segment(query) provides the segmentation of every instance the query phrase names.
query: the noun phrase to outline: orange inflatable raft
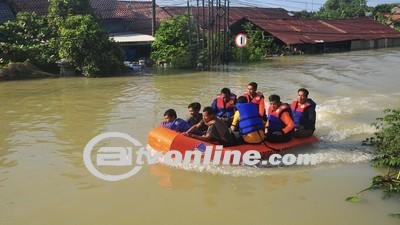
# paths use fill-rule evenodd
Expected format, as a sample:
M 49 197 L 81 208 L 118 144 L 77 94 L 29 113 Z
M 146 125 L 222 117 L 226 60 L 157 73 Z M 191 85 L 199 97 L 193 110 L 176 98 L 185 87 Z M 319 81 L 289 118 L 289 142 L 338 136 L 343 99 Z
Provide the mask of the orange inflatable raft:
M 180 152 L 184 155 L 186 151 L 204 148 L 206 146 L 213 146 L 213 151 L 215 150 L 216 144 L 206 142 L 186 136 L 166 128 L 154 128 L 149 132 L 148 139 L 148 144 L 151 149 L 152 150 L 165 153 L 171 150 L 176 150 Z M 222 151 L 231 150 L 231 151 L 236 150 L 240 151 L 242 154 L 247 151 L 251 150 L 255 150 L 260 152 L 261 156 L 265 157 L 270 155 L 274 153 L 278 153 L 301 146 L 317 142 L 320 140 L 316 137 L 312 136 L 305 138 L 294 138 L 290 141 L 285 143 L 267 143 L 269 142 L 258 144 L 243 144 L 235 146 L 223 147 Z

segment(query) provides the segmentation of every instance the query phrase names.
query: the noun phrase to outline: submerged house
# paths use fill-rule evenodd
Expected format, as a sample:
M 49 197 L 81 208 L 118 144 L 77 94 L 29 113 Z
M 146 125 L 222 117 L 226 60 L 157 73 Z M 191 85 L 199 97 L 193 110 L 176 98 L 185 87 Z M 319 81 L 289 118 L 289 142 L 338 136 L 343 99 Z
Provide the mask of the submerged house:
M 143 58 L 147 58 L 150 56 L 151 44 L 154 39 L 152 35 L 152 5 L 150 1 L 132 1 L 110 0 L 90 0 L 90 5 L 96 15 L 99 19 L 102 26 L 109 34 L 111 38 L 115 40 L 121 46 L 125 52 L 125 60 L 130 61 L 137 60 Z M 21 12 L 34 12 L 40 15 L 44 15 L 48 13 L 49 0 L 6 0 L 5 5 L 9 6 L 14 14 Z M 156 5 L 156 18 L 157 23 L 170 17 L 166 12 Z
M 282 19 L 260 19 L 244 18 L 231 26 L 238 27 L 245 22 L 249 22 L 253 24 L 264 31 L 266 35 L 272 37 L 278 44 L 289 47 L 293 52 L 308 53 L 319 53 L 369 49 L 393 47 L 400 46 L 400 32 L 369 18 L 362 18 L 335 20 L 322 20 Z
M 98 17 L 101 18 L 101 23 L 104 29 L 109 33 L 111 38 L 117 42 L 121 46 L 125 53 L 125 59 L 128 61 L 136 61 L 140 59 L 146 59 L 150 57 L 151 49 L 151 44 L 154 40 L 152 33 L 152 5 L 151 1 L 134 1 L 100 0 L 91 0 L 91 6 Z M 156 6 L 156 23 L 158 24 L 163 20 L 169 18 L 169 15 L 163 11 L 160 7 Z
M 214 25 L 210 24 L 209 18 L 216 20 L 218 17 L 218 14 L 221 18 L 225 12 L 227 16 L 226 26 L 227 24 L 226 30 L 231 30 L 233 25 L 242 20 L 243 18 L 268 20 L 273 19 L 292 19 L 294 18 L 292 14 L 286 10 L 282 8 L 270 8 L 248 7 L 230 7 L 228 11 L 218 10 L 211 10 L 207 7 L 191 7 L 189 11 L 188 11 L 187 7 L 179 6 L 166 6 L 161 8 L 170 16 L 176 16 L 186 14 L 189 12 L 193 19 L 195 23 L 199 24 L 200 28 L 204 30 L 208 29 Z M 219 28 L 221 31 L 224 30 L 223 23 L 222 21 Z M 211 21 L 211 23 L 215 22 L 217 21 Z M 215 26 L 212 28 L 217 29 Z M 214 16 L 211 15 L 214 14 Z
M 296 52 L 305 53 L 315 53 L 345 51 L 400 46 L 400 32 L 368 18 L 362 18 L 339 20 L 305 20 L 294 17 L 291 13 L 284 9 L 280 8 L 236 7 L 230 7 L 226 27 L 220 27 L 221 30 L 228 30 L 234 34 L 241 31 L 243 23 L 248 22 L 263 30 L 265 34 L 273 38 L 275 42 Z M 150 57 L 151 44 L 154 40 L 152 33 L 152 1 L 108 0 L 90 0 L 90 4 L 95 14 L 99 19 L 102 26 L 117 43 L 124 49 L 126 60 L 131 61 Z M 40 15 L 47 15 L 49 0 L 0 0 L 0 23 L 13 18 L 16 13 L 24 11 L 35 12 Z M 173 16 L 182 15 L 188 12 L 187 7 L 181 7 L 169 6 L 161 7 L 156 5 L 156 24 Z M 208 18 L 210 14 L 207 7 L 191 7 L 189 11 L 195 21 L 200 25 L 200 29 L 208 29 L 209 23 Z M 226 13 L 220 11 L 216 14 Z
M 243 31 L 242 25 L 248 21 L 265 32 L 264 34 L 273 38 L 277 44 L 287 47 L 293 51 L 299 53 L 313 53 L 334 52 L 356 50 L 380 48 L 393 47 L 400 46 L 400 32 L 369 18 L 362 18 L 335 20 L 326 20 L 310 19 L 306 20 L 295 17 L 289 12 L 281 8 L 264 8 L 242 7 L 231 7 L 229 11 L 228 24 L 230 33 L 236 34 Z M 192 7 L 189 12 L 197 23 L 200 23 L 200 27 L 207 28 L 207 22 L 209 13 L 207 8 L 196 7 Z M 162 7 L 170 16 L 181 15 L 188 12 L 186 7 Z M 224 29 L 221 26 L 220 30 Z

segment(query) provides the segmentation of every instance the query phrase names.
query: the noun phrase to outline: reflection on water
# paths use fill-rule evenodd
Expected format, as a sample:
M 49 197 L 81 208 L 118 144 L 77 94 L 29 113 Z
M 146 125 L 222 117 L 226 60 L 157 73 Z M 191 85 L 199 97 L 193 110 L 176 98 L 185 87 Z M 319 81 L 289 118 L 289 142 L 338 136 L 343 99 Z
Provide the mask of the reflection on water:
M 283 57 L 247 66 L 233 65 L 228 68 L 228 72 L 200 72 L 159 74 L 142 76 L 95 79 L 76 78 L 7 82 L 0 83 L 0 224 L 177 224 L 191 219 L 196 224 L 264 224 L 269 221 L 274 224 L 326 224 L 393 224 L 399 222 L 385 215 L 398 208 L 398 202 L 391 200 L 381 201 L 379 192 L 365 193 L 366 202 L 357 206 L 346 203 L 343 199 L 368 185 L 370 177 L 376 173 L 366 162 L 371 159 L 370 149 L 360 145 L 360 141 L 374 132 L 370 124 L 386 107 L 398 107 L 400 103 L 400 77 L 396 74 L 400 60 L 400 51 L 395 49 L 315 56 Z M 310 89 L 312 98 L 318 103 L 317 134 L 321 139 L 320 143 L 294 151 L 300 153 L 316 153 L 320 164 L 314 167 L 264 168 L 237 167 L 173 168 L 160 165 L 146 167 L 135 177 L 116 183 L 100 181 L 87 172 L 82 161 L 82 151 L 88 140 L 102 132 L 109 131 L 127 132 L 145 144 L 147 132 L 159 123 L 165 110 L 172 107 L 176 109 L 180 117 L 186 117 L 188 103 L 198 101 L 207 106 L 222 87 L 230 87 L 234 93 L 241 94 L 249 81 L 258 81 L 260 90 L 267 96 L 273 93 L 281 94 L 283 101 L 291 101 L 300 86 Z

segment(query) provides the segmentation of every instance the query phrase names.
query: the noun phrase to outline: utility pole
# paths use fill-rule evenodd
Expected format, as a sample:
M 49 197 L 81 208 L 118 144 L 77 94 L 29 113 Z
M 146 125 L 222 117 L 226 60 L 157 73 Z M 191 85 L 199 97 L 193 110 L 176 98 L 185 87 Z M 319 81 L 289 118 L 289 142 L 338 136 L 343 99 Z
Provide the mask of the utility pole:
M 155 36 L 156 28 L 156 0 L 152 0 L 152 36 Z
M 228 53 L 230 44 L 229 39 L 229 14 L 230 0 L 207 0 L 206 4 L 204 0 L 202 0 L 202 20 L 203 26 L 202 32 L 203 42 L 202 47 L 207 49 L 208 63 L 208 69 L 212 69 L 214 65 L 228 64 L 229 57 Z M 207 11 L 205 8 L 207 4 Z M 198 9 L 198 15 L 200 12 Z
M 187 8 L 188 24 L 188 30 L 189 34 L 188 35 L 189 47 L 191 50 L 192 45 L 191 44 L 192 39 L 191 34 L 191 20 L 190 5 L 189 0 L 187 0 Z
M 200 15 L 199 6 L 199 0 L 197 0 L 196 5 L 197 12 L 196 17 L 196 28 L 197 28 L 196 32 L 197 38 L 197 48 L 199 48 L 200 38 L 200 28 L 199 13 Z

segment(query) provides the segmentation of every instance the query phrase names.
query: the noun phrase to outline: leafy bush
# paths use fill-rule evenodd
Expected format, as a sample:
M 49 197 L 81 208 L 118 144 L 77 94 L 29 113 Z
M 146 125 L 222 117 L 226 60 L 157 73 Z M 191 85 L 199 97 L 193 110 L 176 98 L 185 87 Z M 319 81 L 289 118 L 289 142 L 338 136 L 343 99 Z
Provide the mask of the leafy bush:
M 56 45 L 54 41 L 54 34 L 49 26 L 46 18 L 33 13 L 24 12 L 17 14 L 15 20 L 9 21 L 0 26 L 0 33 L 2 37 L 0 41 L 0 57 L 4 63 L 15 62 L 23 62 L 27 60 L 40 67 L 48 70 L 58 59 Z
M 392 15 L 391 10 L 395 7 L 396 7 L 400 6 L 399 4 L 380 4 L 375 7 L 373 11 L 373 15 L 375 19 L 376 20 L 386 25 L 390 25 L 395 29 L 400 31 L 400 24 L 396 23 L 392 20 Z
M 321 9 L 316 13 L 316 17 L 320 18 L 333 19 L 340 19 L 347 18 L 362 17 L 364 16 L 368 9 L 366 5 L 366 0 L 327 0 Z
M 373 160 L 373 165 L 379 167 L 387 167 L 395 169 L 400 169 L 400 109 L 388 109 L 384 111 L 385 115 L 383 118 L 377 118 L 377 121 L 373 124 L 377 130 L 373 137 L 367 139 L 364 143 L 369 144 L 375 147 L 375 156 Z
M 391 11 L 394 7 L 399 6 L 398 2 L 397 4 L 395 3 L 391 3 L 393 4 L 381 4 L 376 6 L 373 10 L 373 15 L 375 16 L 379 14 L 391 13 Z
M 195 30 L 194 26 L 189 25 L 189 21 L 190 17 L 186 15 L 182 15 L 180 16 L 176 16 L 162 22 L 155 35 L 155 40 L 152 45 L 152 51 L 151 58 L 156 61 L 160 62 L 164 62 L 176 68 L 192 68 L 196 66 L 197 55 L 197 51 L 193 51 L 190 45 L 189 41 L 189 37 L 195 37 Z
M 316 12 L 310 12 L 305 10 L 301 10 L 303 11 L 294 12 L 294 16 L 304 19 L 312 19 L 316 17 Z
M 66 59 L 74 64 L 77 70 L 81 72 L 86 76 L 96 76 L 118 72 L 123 68 L 123 55 L 121 51 L 115 43 L 108 39 L 107 35 L 91 15 L 77 15 L 68 17 L 63 25 L 60 29 L 59 34 L 60 41 L 59 46 L 59 54 L 60 58 Z
M 27 60 L 42 69 L 49 72 L 53 72 L 57 70 L 56 62 L 62 58 L 73 63 L 76 67 L 76 70 L 87 76 L 92 75 L 97 76 L 111 74 L 121 71 L 123 67 L 123 55 L 122 51 L 108 36 L 102 29 L 95 18 L 90 14 L 89 0 L 52 0 L 50 3 L 48 16 L 39 16 L 34 13 L 19 13 L 15 19 L 0 26 L 0 64 L 5 64 L 11 62 L 23 62 Z
M 366 139 L 363 143 L 374 147 L 374 157 L 372 161 L 373 166 L 387 168 L 388 170 L 387 175 L 380 175 L 373 177 L 371 186 L 359 192 L 359 194 L 365 191 L 375 189 L 380 189 L 385 193 L 384 197 L 388 197 L 394 194 L 400 194 L 400 122 L 400 109 L 387 109 L 384 111 L 385 115 L 381 118 L 377 118 L 377 121 L 373 124 L 377 130 L 374 134 L 374 136 Z M 357 196 L 352 196 L 345 199 L 350 202 L 357 202 L 361 199 Z M 396 217 L 400 217 L 400 213 L 390 214 Z
M 388 195 L 395 193 L 400 193 L 400 123 L 400 109 L 386 109 L 384 112 L 385 114 L 383 118 L 377 118 L 377 121 L 373 124 L 377 130 L 373 137 L 367 139 L 364 143 L 374 146 L 375 150 L 372 162 L 374 166 L 388 168 L 388 172 L 385 176 L 378 175 L 372 179 L 372 189 L 381 189 Z
M 70 16 L 77 15 L 82 15 L 91 14 L 90 4 L 88 0 L 52 0 L 51 2 L 50 0 L 49 10 L 49 14 L 48 14 L 50 18 L 60 18 L 65 19 Z
M 232 50 L 234 61 L 251 62 L 255 62 L 264 59 L 267 55 L 280 54 L 282 49 L 278 45 L 274 43 L 273 38 L 265 36 L 263 31 L 257 28 L 252 24 L 248 22 L 248 23 L 243 24 L 243 28 L 247 35 L 248 39 L 248 43 L 246 47 L 242 49 L 238 49 L 235 45 Z

